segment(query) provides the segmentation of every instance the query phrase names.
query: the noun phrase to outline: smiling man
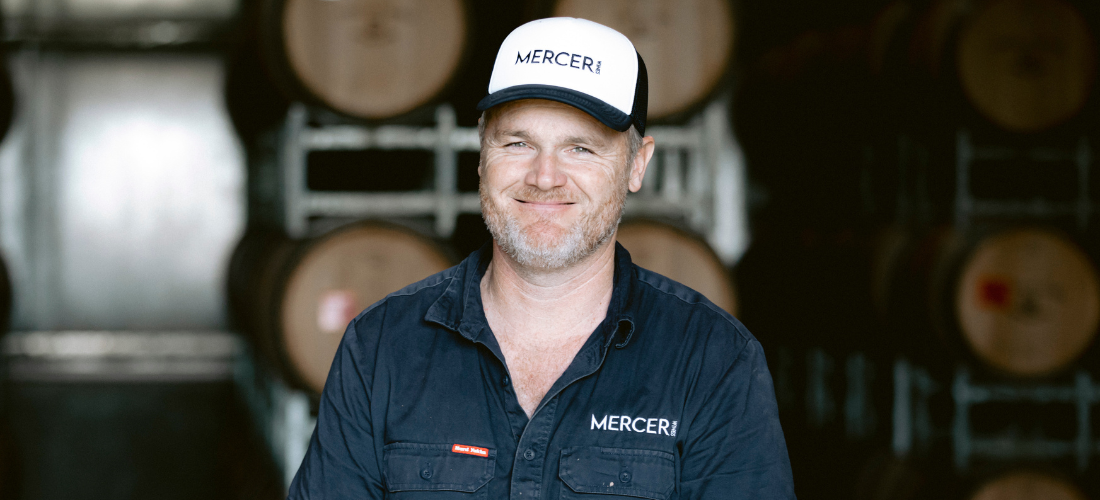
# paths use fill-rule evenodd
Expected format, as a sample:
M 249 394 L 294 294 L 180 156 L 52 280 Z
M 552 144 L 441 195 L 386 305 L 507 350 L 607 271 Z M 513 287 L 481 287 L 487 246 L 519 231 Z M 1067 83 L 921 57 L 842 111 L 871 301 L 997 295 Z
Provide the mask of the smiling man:
M 602 25 L 579 19 L 555 18 L 530 22 L 511 33 L 499 51 L 486 98 L 481 101 L 481 209 L 494 241 L 455 267 L 398 291 L 364 311 L 348 326 L 322 395 L 317 424 L 307 455 L 291 486 L 290 498 L 523 499 L 647 498 L 652 499 L 794 498 L 791 474 L 770 377 L 760 345 L 737 320 L 688 287 L 636 266 L 614 238 L 628 191 L 640 190 L 654 147 L 653 138 L 644 136 L 647 92 L 645 64 L 626 37 Z

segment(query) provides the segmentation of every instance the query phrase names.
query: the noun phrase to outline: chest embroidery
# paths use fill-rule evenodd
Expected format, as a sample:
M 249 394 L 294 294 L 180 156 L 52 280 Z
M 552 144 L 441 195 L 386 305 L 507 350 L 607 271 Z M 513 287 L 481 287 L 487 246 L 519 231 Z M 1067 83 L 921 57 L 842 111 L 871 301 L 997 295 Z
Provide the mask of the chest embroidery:
M 626 415 L 604 415 L 600 420 L 592 413 L 590 430 L 598 430 L 628 432 L 655 434 L 661 434 L 672 437 L 676 436 L 678 421 L 661 418 L 634 417 Z

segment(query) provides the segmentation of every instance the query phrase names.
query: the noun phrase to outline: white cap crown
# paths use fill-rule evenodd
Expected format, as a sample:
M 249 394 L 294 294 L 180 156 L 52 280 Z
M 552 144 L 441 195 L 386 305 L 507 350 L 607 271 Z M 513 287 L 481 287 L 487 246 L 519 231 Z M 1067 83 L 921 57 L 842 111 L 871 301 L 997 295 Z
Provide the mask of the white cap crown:
M 497 55 L 488 89 L 489 95 L 479 103 L 478 109 L 483 110 L 508 101 L 529 98 L 540 98 L 561 101 L 587 112 L 613 129 L 624 131 L 634 124 L 640 131 L 644 130 L 647 86 L 644 64 L 629 39 L 613 29 L 586 19 L 559 17 L 533 21 L 516 28 L 503 42 Z

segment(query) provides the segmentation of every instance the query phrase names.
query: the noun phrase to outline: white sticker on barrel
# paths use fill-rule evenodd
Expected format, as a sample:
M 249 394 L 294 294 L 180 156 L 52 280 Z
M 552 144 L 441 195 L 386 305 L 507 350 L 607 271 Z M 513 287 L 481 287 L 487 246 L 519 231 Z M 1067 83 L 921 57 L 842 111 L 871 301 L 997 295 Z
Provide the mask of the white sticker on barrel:
M 351 290 L 330 290 L 322 294 L 318 304 L 317 326 L 322 333 L 337 334 L 343 333 L 351 320 L 355 318 L 359 311 L 356 294 Z

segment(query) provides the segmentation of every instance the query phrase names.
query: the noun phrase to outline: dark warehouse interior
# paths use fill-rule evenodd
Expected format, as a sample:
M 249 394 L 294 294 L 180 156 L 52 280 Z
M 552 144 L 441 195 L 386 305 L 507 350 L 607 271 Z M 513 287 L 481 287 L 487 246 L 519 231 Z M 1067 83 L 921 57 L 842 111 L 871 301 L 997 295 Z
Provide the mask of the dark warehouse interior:
M 1083 0 L 187 0 L 2 0 L 4 70 L 0 74 L 0 332 L 0 499 L 284 498 L 316 419 L 320 392 L 347 321 L 385 295 L 455 264 L 491 240 L 479 208 L 478 102 L 486 95 L 497 49 L 512 30 L 531 20 L 554 16 L 589 17 L 626 33 L 646 60 L 650 82 L 650 131 L 659 148 L 642 190 L 628 198 L 619 239 L 638 262 L 697 289 L 744 324 L 765 348 L 798 496 L 805 500 L 1100 499 L 1100 170 L 1100 94 L 1096 87 L 1100 3 Z

